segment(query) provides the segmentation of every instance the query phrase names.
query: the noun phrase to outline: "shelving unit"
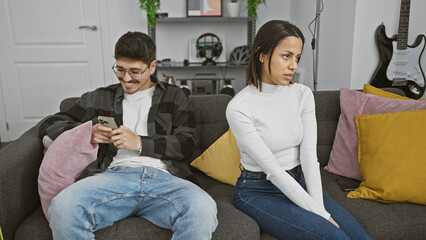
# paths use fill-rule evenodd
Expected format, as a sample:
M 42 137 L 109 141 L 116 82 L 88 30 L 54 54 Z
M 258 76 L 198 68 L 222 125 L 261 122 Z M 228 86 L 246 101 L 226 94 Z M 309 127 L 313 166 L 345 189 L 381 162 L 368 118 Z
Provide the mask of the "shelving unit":
M 248 12 L 248 17 L 186 17 L 156 18 L 154 27 L 152 29 L 148 24 L 148 34 L 156 44 L 156 30 L 157 24 L 196 22 L 194 23 L 203 22 L 226 22 L 238 22 L 247 23 L 247 46 L 251 47 L 256 31 L 255 21 Z M 192 63 L 185 65 L 181 62 L 174 62 L 166 64 L 158 64 L 156 68 L 160 71 L 185 72 L 186 69 L 195 72 L 199 71 L 203 72 L 211 70 L 214 71 L 226 69 L 229 70 L 243 70 L 247 69 L 247 65 L 231 65 L 223 62 L 219 62 L 215 65 L 203 65 L 200 63 Z M 226 85 L 224 82 L 228 82 L 230 86 L 230 82 L 237 79 L 233 78 L 223 78 L 220 80 L 219 78 L 210 80 L 213 86 L 212 89 L 217 89 L 212 91 L 212 93 L 218 93 L 220 88 Z M 192 89 L 204 87 L 201 82 L 204 82 L 196 80 L 193 76 L 186 78 L 181 77 L 176 80 L 181 81 L 187 81 L 192 84 Z
M 158 64 L 157 67 L 158 70 L 186 70 L 190 69 L 195 70 L 204 70 L 221 69 L 225 69 L 223 68 L 230 69 L 243 69 L 247 68 L 247 65 L 232 65 L 223 63 L 219 63 L 216 65 L 203 65 L 200 63 L 192 63 L 187 66 L 184 66 L 182 61 L 177 63 L 172 64 L 168 64 L 162 65 L 164 64 Z
M 156 41 L 156 27 L 157 23 L 186 22 L 195 22 L 193 21 L 200 22 L 247 22 L 247 46 L 250 47 L 254 39 L 256 31 L 256 22 L 251 16 L 249 12 L 247 17 L 188 17 L 160 18 L 156 18 L 154 28 L 151 28 L 148 24 L 148 35 L 152 38 L 155 43 Z

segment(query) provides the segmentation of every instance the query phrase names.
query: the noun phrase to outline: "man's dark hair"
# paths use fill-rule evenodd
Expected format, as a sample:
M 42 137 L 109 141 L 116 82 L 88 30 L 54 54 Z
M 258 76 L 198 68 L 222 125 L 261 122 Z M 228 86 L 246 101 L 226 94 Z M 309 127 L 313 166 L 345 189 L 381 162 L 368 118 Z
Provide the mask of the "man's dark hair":
M 302 39 L 302 47 L 305 40 L 303 34 L 300 29 L 296 26 L 287 21 L 279 20 L 271 20 L 263 25 L 259 30 L 253 42 L 250 52 L 250 58 L 248 64 L 248 68 L 246 80 L 249 85 L 253 85 L 261 91 L 262 90 L 261 81 L 261 73 L 262 69 L 261 64 L 262 64 L 259 59 L 260 54 L 264 54 L 269 55 L 269 64 L 268 68 L 270 73 L 271 70 L 270 65 L 272 54 L 277 45 L 281 42 L 280 41 L 287 37 L 293 36 Z
M 148 65 L 155 59 L 156 47 L 154 42 L 149 36 L 144 33 L 138 32 L 128 32 L 120 37 L 115 46 L 115 56 L 114 56 L 116 60 L 120 59 L 139 60 L 143 62 Z

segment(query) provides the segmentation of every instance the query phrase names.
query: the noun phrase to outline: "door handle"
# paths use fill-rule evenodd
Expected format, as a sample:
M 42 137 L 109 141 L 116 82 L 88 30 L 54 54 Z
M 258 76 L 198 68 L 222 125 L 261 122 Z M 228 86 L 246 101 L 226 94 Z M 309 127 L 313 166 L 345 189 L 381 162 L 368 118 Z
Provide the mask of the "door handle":
M 97 29 L 97 26 L 96 25 L 90 26 L 86 25 L 82 25 L 78 27 L 80 28 L 78 29 L 90 29 L 94 31 L 98 30 Z

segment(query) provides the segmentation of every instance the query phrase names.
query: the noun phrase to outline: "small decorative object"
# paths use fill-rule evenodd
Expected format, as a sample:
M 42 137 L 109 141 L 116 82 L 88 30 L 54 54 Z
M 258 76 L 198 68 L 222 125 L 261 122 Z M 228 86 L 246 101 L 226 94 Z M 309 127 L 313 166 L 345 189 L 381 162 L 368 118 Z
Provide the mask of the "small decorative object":
M 194 35 L 188 37 L 188 60 L 190 65 L 193 64 L 200 64 L 206 60 L 205 57 L 200 57 L 199 54 L 197 46 L 197 39 L 198 39 L 200 35 Z M 227 59 L 228 56 L 222 52 L 219 57 L 213 59 L 217 63 L 226 63 Z M 217 34 L 215 34 L 220 40 L 223 51 L 226 49 L 226 40 L 225 36 Z
M 257 19 L 257 9 L 260 4 L 262 4 L 266 5 L 266 0 L 247 0 L 248 4 L 248 9 L 252 18 L 255 19 Z
M 169 76 L 163 73 L 163 81 L 173 85 L 175 85 L 176 82 L 173 76 Z
M 187 6 L 187 17 L 201 17 L 205 16 L 210 17 L 215 16 L 219 17 L 222 16 L 222 0 L 186 0 Z
M 227 94 L 231 96 L 232 98 L 235 94 L 235 91 L 233 87 L 232 88 L 231 80 L 225 80 L 224 83 L 224 85 L 220 92 L 222 94 Z
M 181 84 L 180 86 L 186 97 L 189 97 L 187 96 L 191 95 L 191 91 L 188 86 L 187 84 L 187 80 L 181 80 Z
M 160 7 L 160 0 L 138 0 L 139 2 L 140 9 L 146 11 L 147 15 L 147 18 L 149 27 L 154 28 L 155 26 L 155 20 L 156 14 Z
M 238 17 L 240 10 L 240 2 L 237 0 L 229 0 L 229 2 L 227 2 L 227 10 L 230 17 Z
M 168 17 L 168 13 L 156 13 L 155 16 L 157 18 L 167 18 Z
M 244 65 L 248 64 L 249 59 L 250 55 L 250 50 L 248 46 L 246 45 L 242 45 L 244 46 L 241 46 L 234 48 L 230 55 L 229 62 L 232 65 Z
M 212 60 L 217 58 L 221 55 L 223 48 L 221 42 L 218 36 L 212 33 L 206 33 L 204 34 L 203 34 L 197 39 L 196 43 L 197 57 L 205 58 L 206 60 L 201 64 L 204 65 L 216 65 L 216 61 Z

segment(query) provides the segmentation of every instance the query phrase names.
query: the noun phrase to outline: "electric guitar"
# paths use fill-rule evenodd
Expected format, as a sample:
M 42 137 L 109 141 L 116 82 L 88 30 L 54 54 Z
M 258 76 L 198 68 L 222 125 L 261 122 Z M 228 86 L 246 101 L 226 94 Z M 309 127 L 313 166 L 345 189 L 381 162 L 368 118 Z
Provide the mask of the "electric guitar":
M 417 36 L 415 42 L 411 45 L 407 45 L 409 22 L 410 4 L 410 0 L 401 0 L 400 17 L 399 21 L 398 34 L 388 38 L 386 35 L 385 26 L 382 24 L 377 27 L 375 34 L 375 38 L 380 54 L 380 61 L 371 81 L 371 85 L 381 88 L 388 87 L 400 88 L 406 95 L 408 97 L 416 99 L 422 97 L 425 91 L 425 77 L 422 69 L 420 65 L 421 56 L 425 48 L 426 37 L 422 34 Z

